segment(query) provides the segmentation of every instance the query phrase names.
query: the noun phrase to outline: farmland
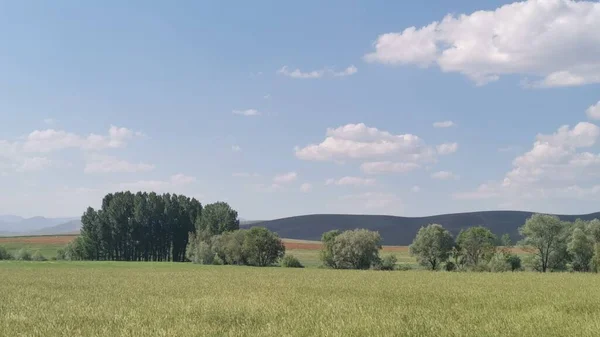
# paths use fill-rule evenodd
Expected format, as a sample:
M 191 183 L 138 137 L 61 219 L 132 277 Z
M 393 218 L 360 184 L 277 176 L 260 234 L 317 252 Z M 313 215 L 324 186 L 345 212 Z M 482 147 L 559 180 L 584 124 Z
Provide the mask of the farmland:
M 593 274 L 479 273 L 457 273 L 416 271 L 396 272 L 206 266 L 180 263 L 92 262 L 13 262 L 0 262 L 0 336 L 317 336 L 595 336 L 600 328 L 600 278 Z

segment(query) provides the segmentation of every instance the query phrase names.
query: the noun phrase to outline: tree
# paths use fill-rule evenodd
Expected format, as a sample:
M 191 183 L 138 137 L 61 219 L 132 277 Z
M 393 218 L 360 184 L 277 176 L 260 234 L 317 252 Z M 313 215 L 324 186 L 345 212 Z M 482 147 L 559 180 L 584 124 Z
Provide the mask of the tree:
M 13 257 L 8 251 L 5 247 L 1 246 L 0 247 L 0 261 L 3 260 L 12 260 L 13 258 Z
M 523 226 L 519 228 L 519 232 L 524 238 L 520 243 L 524 250 L 532 252 L 539 258 L 540 268 L 540 272 L 546 272 L 551 266 L 559 264 L 563 260 L 561 250 L 565 243 L 565 230 L 566 226 L 562 223 L 558 217 L 549 215 L 539 214 L 535 214 L 527 220 Z
M 420 228 L 413 242 L 409 247 L 410 255 L 417 257 L 418 262 L 432 270 L 437 270 L 440 264 L 447 260 L 454 244 L 452 235 L 439 224 L 432 224 Z
M 254 227 L 246 231 L 242 248 L 243 254 L 248 264 L 255 266 L 268 266 L 273 264 L 285 254 L 285 247 L 278 235 L 263 227 Z
M 205 231 L 212 235 L 218 235 L 228 231 L 233 231 L 239 229 L 238 213 L 234 210 L 225 202 L 218 202 L 206 205 L 203 210 L 201 216 L 196 221 L 196 231 L 201 232 Z
M 332 230 L 322 234 L 322 238 L 321 239 L 323 247 L 320 253 L 320 258 L 324 265 L 331 268 L 337 268 L 337 267 L 333 258 L 333 245 L 336 237 L 342 233 L 340 230 Z
M 572 258 L 572 266 L 575 271 L 579 271 L 586 272 L 590 271 L 592 259 L 594 254 L 594 240 L 585 232 L 585 228 L 578 227 L 573 230 L 570 241 L 568 243 L 568 251 Z
M 477 227 L 472 227 L 460 232 L 457 238 L 457 243 L 459 247 L 461 247 L 465 255 L 467 264 L 474 266 L 478 265 L 481 260 L 489 261 L 494 254 L 496 249 L 495 243 L 496 237 L 490 230 L 484 227 L 479 226 Z
M 332 256 L 335 266 L 342 269 L 368 269 L 380 262 L 379 255 L 379 251 L 381 248 L 381 238 L 378 232 L 371 231 L 364 229 L 358 229 L 345 231 L 340 234 L 335 236 L 332 248 Z

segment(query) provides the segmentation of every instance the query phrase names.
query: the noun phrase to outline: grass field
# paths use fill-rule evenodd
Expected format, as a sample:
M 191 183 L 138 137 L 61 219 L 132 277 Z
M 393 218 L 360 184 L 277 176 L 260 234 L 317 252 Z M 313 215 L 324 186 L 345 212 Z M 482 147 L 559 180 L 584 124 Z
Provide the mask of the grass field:
M 336 270 L 234 267 L 228 266 L 204 266 L 180 263 L 58 262 L 11 262 L 0 262 L 0 336 L 236 336 L 467 336 L 597 336 L 600 329 L 600 277 L 592 274 L 481 273 L 342 271 Z

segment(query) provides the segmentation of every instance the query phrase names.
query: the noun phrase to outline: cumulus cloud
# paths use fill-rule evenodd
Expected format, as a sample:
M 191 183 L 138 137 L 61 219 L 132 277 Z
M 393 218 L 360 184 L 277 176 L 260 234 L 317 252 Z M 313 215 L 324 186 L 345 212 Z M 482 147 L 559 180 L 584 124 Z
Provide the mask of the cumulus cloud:
M 382 161 L 377 162 L 366 162 L 362 164 L 360 168 L 364 173 L 369 174 L 397 173 L 404 173 L 420 168 L 419 164 L 408 162 L 409 163 L 400 162 Z
M 349 124 L 335 128 L 331 128 L 327 129 L 325 140 L 318 144 L 313 144 L 300 148 L 296 148 L 296 155 L 299 159 L 320 161 L 354 159 L 364 159 L 393 156 L 408 162 L 418 162 L 433 161 L 435 158 L 435 151 L 430 147 L 426 145 L 422 139 L 415 135 L 409 134 L 394 135 L 386 131 L 382 131 L 373 127 L 369 127 L 362 123 L 357 124 Z
M 454 180 L 458 179 L 458 176 L 453 173 L 449 171 L 440 171 L 433 173 L 431 176 L 432 178 L 440 180 Z
M 375 184 L 375 180 L 376 179 L 356 177 L 347 176 L 337 179 L 329 179 L 326 181 L 326 185 L 350 186 L 371 186 Z
M 232 149 L 233 152 L 239 152 L 243 149 L 238 145 L 232 145 L 231 149 Z
M 454 153 L 458 150 L 458 143 L 446 143 L 436 146 L 436 147 L 438 154 L 442 155 L 446 155 Z
M 455 126 L 455 123 L 452 121 L 443 121 L 439 122 L 434 122 L 433 125 L 434 128 L 447 128 Z
M 319 69 L 320 70 L 304 71 L 297 69 L 291 70 L 288 66 L 284 66 L 277 71 L 278 74 L 292 78 L 297 79 L 314 79 L 321 78 L 327 76 L 341 77 L 350 76 L 357 73 L 358 69 L 353 65 L 352 65 L 341 71 L 336 71 L 332 69 L 327 68 Z
M 374 51 L 364 56 L 366 61 L 394 65 L 415 65 L 420 67 L 439 66 L 443 72 L 458 72 L 468 77 L 480 86 L 498 79 L 503 75 L 514 74 L 534 77 L 533 83 L 525 78 L 526 85 L 536 87 L 575 86 L 600 82 L 600 24 L 600 3 L 589 1 L 555 0 L 530 0 L 504 5 L 493 10 L 483 10 L 456 16 L 448 13 L 441 21 L 433 22 L 421 28 L 409 27 L 400 32 L 387 33 L 379 36 L 374 44 Z
M 481 185 L 474 191 L 455 193 L 454 197 L 458 199 L 487 199 L 491 198 L 518 199 L 536 198 L 540 199 L 571 196 L 575 197 L 594 193 L 593 187 L 600 177 L 600 155 L 584 150 L 595 145 L 600 135 L 600 128 L 592 123 L 581 122 L 572 127 L 565 125 L 552 134 L 538 134 L 531 150 L 515 158 L 512 163 L 513 168 L 499 181 L 492 181 Z
M 85 173 L 131 173 L 149 171 L 154 169 L 154 165 L 143 163 L 132 163 L 125 160 L 122 160 L 112 156 L 97 154 L 87 155 L 86 164 L 84 170 Z
M 50 167 L 54 164 L 53 161 L 45 157 L 27 157 L 23 158 L 19 158 L 16 163 L 13 164 L 13 166 L 17 172 L 25 172 L 40 171 Z
M 136 136 L 141 136 L 141 133 L 133 131 L 129 129 L 121 127 L 111 126 L 108 131 L 108 135 L 103 135 L 91 134 L 84 136 L 60 130 L 49 129 L 43 130 L 36 130 L 30 133 L 22 144 L 22 149 L 26 152 L 37 152 L 46 153 L 71 148 L 76 148 L 84 150 L 101 150 L 111 148 L 117 148 L 125 146 L 128 140 Z
M 238 115 L 250 117 L 256 116 L 260 116 L 262 113 L 255 109 L 247 109 L 245 110 L 233 110 L 232 113 Z M 266 99 L 271 96 L 266 95 L 265 98 Z
M 588 118 L 596 120 L 600 120 L 600 101 L 597 102 L 597 103 L 591 106 L 586 110 L 586 114 L 588 117 Z
M 276 175 L 273 179 L 274 184 L 285 184 L 290 183 L 296 180 L 298 176 L 296 172 L 289 172 L 287 173 L 280 174 Z
M 309 183 L 304 183 L 300 186 L 300 190 L 305 193 L 310 192 L 312 189 L 312 185 Z

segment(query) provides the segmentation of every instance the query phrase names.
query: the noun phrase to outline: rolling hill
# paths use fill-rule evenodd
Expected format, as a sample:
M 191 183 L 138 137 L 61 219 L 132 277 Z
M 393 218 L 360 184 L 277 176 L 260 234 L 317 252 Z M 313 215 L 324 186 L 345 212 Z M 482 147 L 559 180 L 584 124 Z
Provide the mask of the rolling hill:
M 343 230 L 361 228 L 377 231 L 381 234 L 384 245 L 399 245 L 404 246 L 410 244 L 420 227 L 433 223 L 441 224 L 456 236 L 464 228 L 481 225 L 490 229 L 499 236 L 507 232 L 515 242 L 519 239 L 518 228 L 534 213 L 518 211 L 484 211 L 465 213 L 447 214 L 424 217 L 407 217 L 372 215 L 349 215 L 321 214 L 297 216 L 250 224 L 241 226 L 243 228 L 249 228 L 255 226 L 262 226 L 278 233 L 281 238 L 308 240 L 320 240 L 322 233 L 331 230 L 338 229 Z M 600 212 L 582 215 L 558 215 L 562 220 L 573 221 L 578 218 L 589 220 L 600 217 Z

